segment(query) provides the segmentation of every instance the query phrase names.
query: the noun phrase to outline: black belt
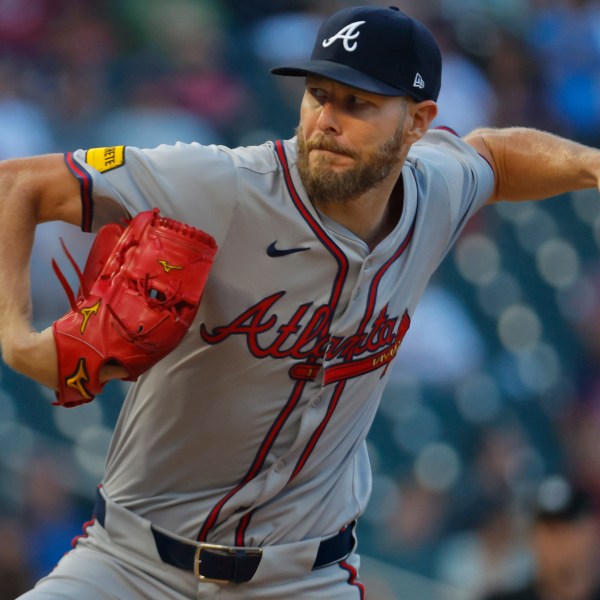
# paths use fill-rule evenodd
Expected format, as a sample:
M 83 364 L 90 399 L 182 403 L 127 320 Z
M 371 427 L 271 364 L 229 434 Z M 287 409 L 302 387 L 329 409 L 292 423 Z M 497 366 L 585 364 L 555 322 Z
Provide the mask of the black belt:
M 262 549 L 250 547 L 241 548 L 202 543 L 192 544 L 183 542 L 151 527 L 158 553 L 163 562 L 194 573 L 201 581 L 228 582 L 242 583 L 250 581 L 254 575 L 262 558 Z M 321 542 L 312 569 L 315 570 L 341 561 L 350 554 L 354 546 L 354 529 L 356 522 L 355 520 L 337 534 Z M 98 489 L 94 514 L 96 521 L 105 527 L 106 501 Z

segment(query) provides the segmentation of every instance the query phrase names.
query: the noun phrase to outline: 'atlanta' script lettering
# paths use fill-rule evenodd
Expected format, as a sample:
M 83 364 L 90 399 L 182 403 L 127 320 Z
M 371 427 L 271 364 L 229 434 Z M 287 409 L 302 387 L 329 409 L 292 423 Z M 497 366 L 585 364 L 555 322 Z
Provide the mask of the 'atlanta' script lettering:
M 308 316 L 312 303 L 301 304 L 288 321 L 281 323 L 274 309 L 275 304 L 284 296 L 286 292 L 278 292 L 265 298 L 245 311 L 227 325 L 215 327 L 211 332 L 202 324 L 200 333 L 204 341 L 210 344 L 217 344 L 234 335 L 244 335 L 249 349 L 255 357 L 290 358 L 315 362 L 322 359 L 332 360 L 338 358 L 345 362 L 352 361 L 355 357 L 365 354 L 373 354 L 389 347 L 394 355 L 406 332 L 410 321 L 407 313 L 401 318 L 388 316 L 388 305 L 384 306 L 373 321 L 369 331 L 360 331 L 348 337 L 332 336 L 329 332 L 332 316 L 330 307 L 326 305 L 318 307 Z M 272 332 L 276 333 L 273 340 Z

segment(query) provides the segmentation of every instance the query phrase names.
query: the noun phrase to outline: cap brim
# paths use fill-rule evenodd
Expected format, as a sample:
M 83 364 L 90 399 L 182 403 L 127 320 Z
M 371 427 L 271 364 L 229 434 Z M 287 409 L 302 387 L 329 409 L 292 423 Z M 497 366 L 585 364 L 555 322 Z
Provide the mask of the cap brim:
M 309 74 L 321 76 L 355 88 L 382 95 L 391 96 L 413 95 L 410 92 L 397 88 L 345 65 L 325 60 L 312 60 L 292 65 L 272 68 L 271 73 L 276 75 L 291 76 L 305 76 Z

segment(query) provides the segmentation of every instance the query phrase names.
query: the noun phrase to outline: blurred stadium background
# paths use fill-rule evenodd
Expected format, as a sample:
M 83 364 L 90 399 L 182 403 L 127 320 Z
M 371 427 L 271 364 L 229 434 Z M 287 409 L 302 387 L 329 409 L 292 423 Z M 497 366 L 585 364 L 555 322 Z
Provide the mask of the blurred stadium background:
M 533 568 L 526 541 L 525 501 L 540 481 L 562 475 L 600 495 L 600 317 L 600 198 L 595 190 L 533 203 L 485 208 L 469 225 L 433 280 L 395 363 L 392 379 L 369 439 L 374 473 L 373 498 L 358 530 L 368 597 L 379 600 L 476 599 L 495 587 L 525 581 Z M 308 54 L 322 15 L 353 3 L 329 0 L 0 0 L 0 159 L 114 144 L 149 146 L 181 140 L 240 145 L 293 136 L 302 82 L 270 76 L 268 68 Z M 600 142 L 600 4 L 593 0 L 388 0 L 371 4 L 393 4 L 428 23 L 444 49 L 445 71 L 438 122 L 464 134 L 476 126 L 528 125 L 545 129 L 597 146 Z M 0 600 L 12 598 L 52 568 L 91 514 L 92 500 L 125 386 L 114 382 L 96 402 L 73 410 L 52 407 L 53 393 L 0 366 Z M 43 328 L 67 309 L 67 301 L 50 267 L 50 256 L 63 261 L 58 239 L 62 236 L 82 264 L 92 240 L 69 226 L 48 224 L 40 227 L 34 251 L 32 282 L 36 325 Z

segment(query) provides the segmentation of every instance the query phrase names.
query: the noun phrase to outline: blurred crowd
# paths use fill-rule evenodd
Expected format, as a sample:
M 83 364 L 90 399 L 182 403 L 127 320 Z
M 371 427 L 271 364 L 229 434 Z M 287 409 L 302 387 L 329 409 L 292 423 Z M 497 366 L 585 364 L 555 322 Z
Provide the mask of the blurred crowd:
M 539 486 L 558 477 L 600 499 L 600 276 L 600 202 L 596 191 L 579 193 L 541 203 L 484 209 L 470 224 L 442 266 L 413 319 L 413 326 L 397 357 L 391 381 L 369 440 L 374 473 L 373 501 L 359 527 L 361 553 L 463 591 L 463 598 L 479 599 L 498 589 L 527 585 L 538 565 L 531 539 L 530 499 Z M 294 135 L 303 82 L 269 75 L 269 68 L 308 55 L 323 14 L 354 3 L 340 0 L 252 0 L 0 0 L 0 159 L 117 144 L 147 147 L 178 141 L 243 145 Z M 394 5 L 429 24 L 443 50 L 444 72 L 437 122 L 464 134 L 477 126 L 532 126 L 600 146 L 600 2 L 590 0 L 387 0 L 370 4 Z M 13 598 L 54 565 L 89 518 L 94 487 L 101 475 L 103 459 L 125 387 L 117 383 L 91 405 L 71 410 L 51 407 L 52 394 L 0 366 L 0 600 Z M 32 270 L 35 322 L 43 328 L 68 308 L 66 299 L 50 268 L 50 256 L 60 258 L 59 236 L 82 263 L 92 240 L 68 225 L 44 224 L 36 239 Z M 590 600 L 593 596 L 573 595 L 557 600 Z M 389 589 L 389 599 L 403 598 L 398 590 Z

